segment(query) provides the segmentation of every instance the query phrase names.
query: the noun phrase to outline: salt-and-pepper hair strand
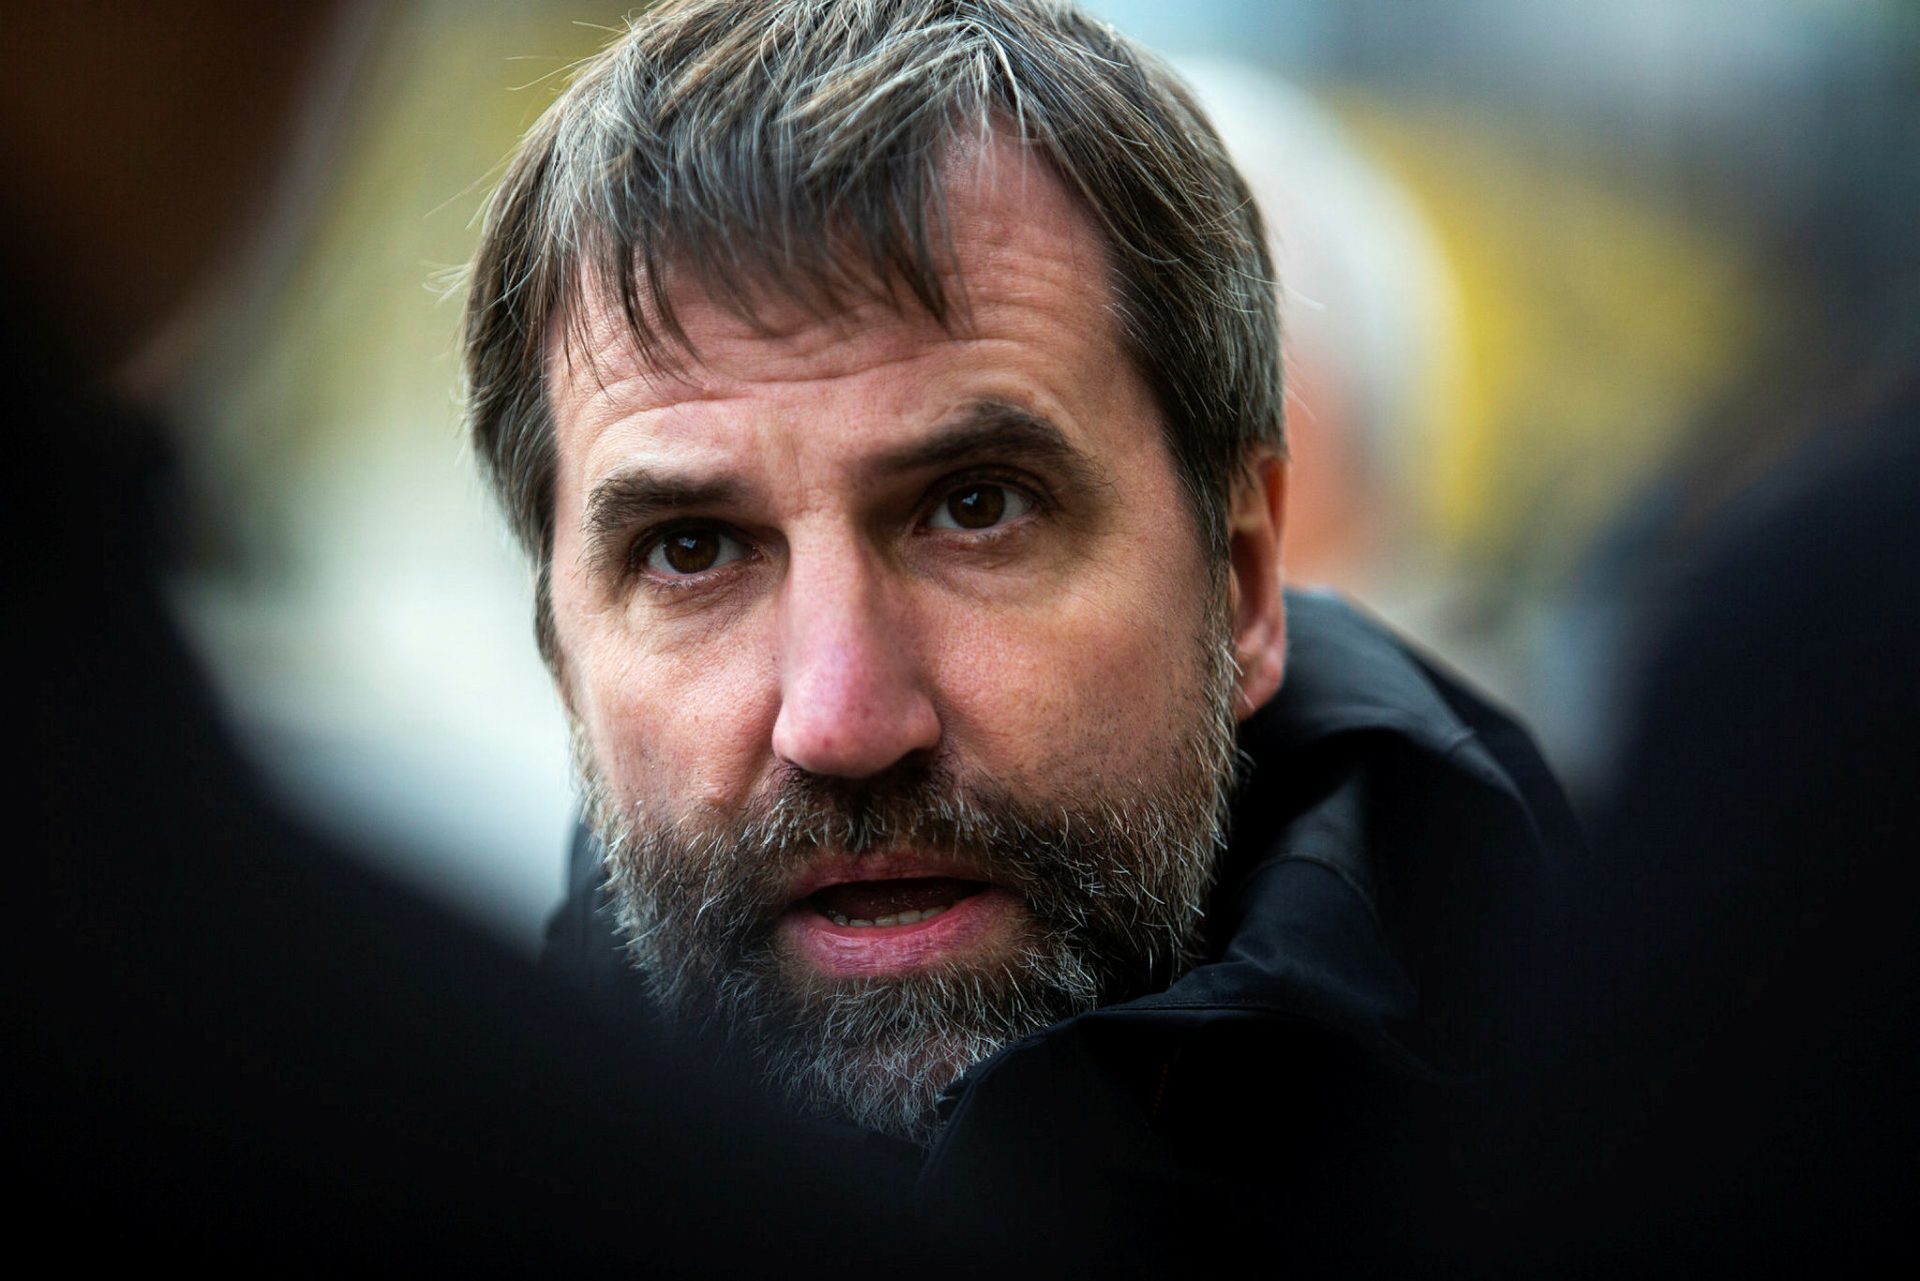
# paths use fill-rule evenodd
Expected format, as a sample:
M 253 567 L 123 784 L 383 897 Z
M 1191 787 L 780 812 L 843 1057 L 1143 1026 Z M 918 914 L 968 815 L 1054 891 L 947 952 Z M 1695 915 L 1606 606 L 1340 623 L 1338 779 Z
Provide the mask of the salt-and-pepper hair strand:
M 852 297 L 879 297 L 926 312 L 950 328 L 965 322 L 965 300 L 943 287 L 941 264 L 950 260 L 941 167 L 960 145 L 999 132 L 1023 141 L 1081 198 L 1107 241 L 1113 305 L 1125 342 L 1163 411 L 1168 444 L 1213 562 L 1224 570 L 1227 494 L 1254 446 L 1282 449 L 1281 365 L 1275 283 L 1259 215 L 1212 127 L 1165 64 L 1073 6 L 1053 0 L 670 0 L 647 11 L 582 70 L 521 143 L 490 205 L 470 279 L 463 340 L 467 422 L 477 453 L 518 538 L 539 568 L 537 628 L 543 654 L 554 663 L 550 584 L 556 446 L 545 377 L 553 334 L 575 348 L 585 291 L 617 302 L 639 352 L 663 369 L 699 359 L 678 322 L 672 289 L 689 282 L 750 318 L 772 296 L 828 311 Z

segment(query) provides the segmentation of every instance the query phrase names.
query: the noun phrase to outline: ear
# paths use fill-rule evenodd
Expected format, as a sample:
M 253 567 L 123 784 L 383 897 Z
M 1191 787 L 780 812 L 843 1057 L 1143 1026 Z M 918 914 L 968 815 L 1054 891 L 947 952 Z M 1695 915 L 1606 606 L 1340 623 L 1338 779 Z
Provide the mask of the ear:
M 1285 607 L 1282 589 L 1281 545 L 1287 482 L 1287 463 L 1263 448 L 1251 456 L 1233 486 L 1228 516 L 1229 600 L 1236 657 L 1240 669 L 1236 715 L 1243 721 L 1275 695 L 1282 681 L 1286 648 Z

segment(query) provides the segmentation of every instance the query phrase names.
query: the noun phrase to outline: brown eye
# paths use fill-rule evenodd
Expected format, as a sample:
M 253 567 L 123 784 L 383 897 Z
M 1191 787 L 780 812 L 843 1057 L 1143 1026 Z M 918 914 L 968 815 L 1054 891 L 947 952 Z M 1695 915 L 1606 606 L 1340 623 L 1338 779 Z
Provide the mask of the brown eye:
M 968 530 L 986 529 L 1022 515 L 1031 509 L 1032 501 L 1016 490 L 1004 485 L 988 483 L 967 484 L 950 491 L 933 514 L 929 524 L 937 528 Z
M 663 548 L 668 564 L 678 573 L 696 573 L 708 569 L 716 562 L 719 552 L 719 539 L 709 531 L 675 534 L 664 541 Z
M 964 528 L 982 528 L 990 526 L 999 520 L 1005 508 L 1004 490 L 996 486 L 975 486 L 955 493 L 947 499 L 946 508 L 957 524 Z
M 708 528 L 686 528 L 664 535 L 649 551 L 645 560 L 646 569 L 664 577 L 682 577 L 700 574 L 742 557 L 745 550 L 737 540 L 716 529 Z

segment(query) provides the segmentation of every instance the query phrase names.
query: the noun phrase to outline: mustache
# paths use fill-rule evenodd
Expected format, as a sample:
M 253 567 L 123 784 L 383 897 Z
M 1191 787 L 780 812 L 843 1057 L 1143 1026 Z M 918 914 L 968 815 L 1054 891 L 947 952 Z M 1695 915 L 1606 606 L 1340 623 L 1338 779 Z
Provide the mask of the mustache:
M 788 765 L 782 768 L 749 806 L 735 830 L 735 840 L 768 853 L 836 854 L 860 858 L 906 842 L 961 854 L 966 846 L 991 844 L 1003 838 L 1009 827 L 1027 827 L 1018 811 L 1022 808 L 1005 789 L 962 780 L 949 763 L 926 756 L 906 759 L 880 774 L 854 779 L 813 774 Z

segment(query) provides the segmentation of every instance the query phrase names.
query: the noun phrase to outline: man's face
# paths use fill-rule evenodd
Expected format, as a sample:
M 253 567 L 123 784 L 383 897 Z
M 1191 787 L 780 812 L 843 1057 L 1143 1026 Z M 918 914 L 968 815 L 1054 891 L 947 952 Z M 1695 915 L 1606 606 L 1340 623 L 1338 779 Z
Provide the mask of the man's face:
M 592 357 L 552 362 L 558 457 L 552 596 L 563 692 L 633 952 L 671 1012 L 717 1020 L 814 1106 L 923 1138 L 936 1090 L 1000 1044 L 1086 1008 L 1167 982 L 1190 949 L 1209 878 L 1232 753 L 1233 654 L 1221 573 L 1209 569 L 1149 391 L 1121 347 L 1096 228 L 1058 182 L 1009 143 L 949 165 L 953 293 L 968 303 L 957 332 L 876 302 L 822 316 L 774 303 L 752 324 L 690 289 L 675 299 L 700 360 L 676 379 L 643 365 L 610 306 L 587 303 Z

